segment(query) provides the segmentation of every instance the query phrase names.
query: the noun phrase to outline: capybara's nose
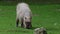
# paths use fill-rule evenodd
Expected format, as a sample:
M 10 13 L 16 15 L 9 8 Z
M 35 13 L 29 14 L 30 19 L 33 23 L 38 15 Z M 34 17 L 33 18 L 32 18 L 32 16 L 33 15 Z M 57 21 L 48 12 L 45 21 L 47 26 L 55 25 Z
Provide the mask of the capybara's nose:
M 26 28 L 28 29 L 32 28 L 29 26 L 31 26 L 31 22 L 26 22 Z
M 31 22 L 26 22 L 26 25 L 29 26 Z

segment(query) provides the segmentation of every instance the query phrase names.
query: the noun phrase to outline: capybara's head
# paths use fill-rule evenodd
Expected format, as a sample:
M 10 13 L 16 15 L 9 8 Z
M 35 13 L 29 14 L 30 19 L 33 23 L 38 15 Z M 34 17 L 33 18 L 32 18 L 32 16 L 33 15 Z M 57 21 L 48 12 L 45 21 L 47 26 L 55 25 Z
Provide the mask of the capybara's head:
M 24 19 L 26 26 L 27 30 L 28 29 L 32 27 L 31 22 L 31 17 L 25 17 Z

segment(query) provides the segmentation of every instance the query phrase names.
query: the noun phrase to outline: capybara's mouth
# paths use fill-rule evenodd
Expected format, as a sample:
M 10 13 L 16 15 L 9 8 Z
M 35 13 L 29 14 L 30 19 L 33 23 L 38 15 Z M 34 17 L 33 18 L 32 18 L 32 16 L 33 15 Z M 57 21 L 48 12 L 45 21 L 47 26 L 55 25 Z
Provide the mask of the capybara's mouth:
M 26 28 L 29 29 L 31 28 L 31 22 L 26 22 Z

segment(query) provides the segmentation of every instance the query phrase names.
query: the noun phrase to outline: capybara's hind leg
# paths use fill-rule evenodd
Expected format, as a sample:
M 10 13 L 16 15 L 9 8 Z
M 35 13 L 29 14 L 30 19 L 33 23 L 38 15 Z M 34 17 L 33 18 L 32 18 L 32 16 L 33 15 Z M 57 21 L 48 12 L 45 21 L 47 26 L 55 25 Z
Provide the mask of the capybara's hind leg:
M 18 27 L 19 21 L 19 19 L 16 19 L 16 27 Z
M 21 27 L 24 27 L 23 23 L 23 19 L 21 19 Z

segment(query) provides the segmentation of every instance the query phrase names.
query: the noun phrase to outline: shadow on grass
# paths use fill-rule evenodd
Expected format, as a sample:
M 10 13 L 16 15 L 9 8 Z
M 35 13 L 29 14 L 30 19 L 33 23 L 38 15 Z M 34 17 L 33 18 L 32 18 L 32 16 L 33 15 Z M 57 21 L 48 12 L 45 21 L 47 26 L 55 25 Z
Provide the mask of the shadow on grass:
M 40 28 L 38 27 L 32 27 L 31 30 L 33 30 L 37 28 Z

